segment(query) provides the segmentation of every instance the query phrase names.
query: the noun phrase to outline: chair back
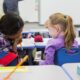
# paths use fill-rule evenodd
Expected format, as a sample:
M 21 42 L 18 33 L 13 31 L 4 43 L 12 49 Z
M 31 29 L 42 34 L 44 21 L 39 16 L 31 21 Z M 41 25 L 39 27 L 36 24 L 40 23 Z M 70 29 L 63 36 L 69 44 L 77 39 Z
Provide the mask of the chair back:
M 56 65 L 60 65 L 60 66 L 65 63 L 71 63 L 76 62 L 80 62 L 80 48 L 73 48 L 69 50 L 68 50 L 64 48 L 61 48 L 57 50 L 55 56 L 54 62 Z

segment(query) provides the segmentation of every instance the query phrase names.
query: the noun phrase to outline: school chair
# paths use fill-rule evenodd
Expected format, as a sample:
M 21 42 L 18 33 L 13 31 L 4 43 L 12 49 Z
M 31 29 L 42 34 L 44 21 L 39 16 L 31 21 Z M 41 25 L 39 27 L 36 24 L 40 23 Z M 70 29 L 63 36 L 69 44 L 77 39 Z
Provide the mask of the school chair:
M 54 62 L 56 65 L 60 65 L 60 66 L 65 63 L 69 63 L 80 62 L 80 48 L 73 48 L 69 50 L 68 50 L 64 48 L 60 48 L 62 49 L 58 49 L 56 52 Z
M 16 54 L 13 52 L 8 52 L 8 53 L 3 51 L 3 52 L 0 53 L 0 65 L 7 66 L 13 66 L 17 65 L 18 61 L 18 57 L 17 54 Z

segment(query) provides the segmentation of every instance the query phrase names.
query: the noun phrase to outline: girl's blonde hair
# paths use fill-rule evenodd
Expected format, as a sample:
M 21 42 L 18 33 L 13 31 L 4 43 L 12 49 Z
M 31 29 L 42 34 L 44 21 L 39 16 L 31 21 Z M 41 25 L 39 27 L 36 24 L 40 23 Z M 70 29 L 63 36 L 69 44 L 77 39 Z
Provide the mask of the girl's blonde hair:
M 54 13 L 56 14 L 52 14 L 49 18 L 51 24 L 53 25 L 60 24 L 61 26 L 61 28 L 64 32 L 64 43 L 66 48 L 69 49 L 70 49 L 72 45 L 74 42 L 74 40 L 76 36 L 74 30 L 73 22 L 71 17 L 63 14 L 61 13 Z

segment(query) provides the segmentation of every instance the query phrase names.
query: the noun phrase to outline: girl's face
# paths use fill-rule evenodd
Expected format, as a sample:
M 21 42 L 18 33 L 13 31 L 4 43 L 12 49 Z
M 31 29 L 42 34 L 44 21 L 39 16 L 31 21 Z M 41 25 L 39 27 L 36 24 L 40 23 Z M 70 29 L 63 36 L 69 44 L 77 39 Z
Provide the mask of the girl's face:
M 15 35 L 7 36 L 8 38 L 13 40 L 17 41 L 17 43 L 23 42 L 22 41 L 22 27 Z
M 22 27 L 15 35 L 9 36 L 11 39 L 16 39 L 21 37 L 22 35 L 21 31 L 22 33 Z
M 56 29 L 52 27 L 48 27 L 49 34 L 53 37 L 55 37 L 53 38 L 57 37 L 57 30 Z
M 60 30 L 60 25 L 59 24 L 53 25 L 51 24 L 49 20 L 47 21 L 46 21 L 45 25 L 48 29 L 50 35 L 54 38 L 58 37 L 59 34 L 61 29 Z

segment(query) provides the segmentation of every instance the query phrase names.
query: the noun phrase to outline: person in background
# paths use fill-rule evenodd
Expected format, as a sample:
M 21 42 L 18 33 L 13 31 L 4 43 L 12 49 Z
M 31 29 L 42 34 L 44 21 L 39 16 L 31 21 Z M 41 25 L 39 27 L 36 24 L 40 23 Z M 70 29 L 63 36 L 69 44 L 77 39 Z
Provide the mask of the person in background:
M 46 22 L 45 25 L 48 29 L 49 31 L 49 33 L 52 37 L 53 38 L 49 40 L 45 49 L 45 60 L 40 61 L 39 64 L 40 65 L 53 65 L 54 63 L 55 51 L 58 49 L 65 47 L 67 49 L 71 49 L 69 48 L 76 47 L 77 49 L 78 45 L 78 44 L 75 40 L 76 36 L 74 30 L 73 22 L 71 17 L 67 15 L 65 15 L 61 13 L 54 13 L 56 14 L 52 14 Z
M 12 52 L 17 53 L 17 44 L 21 43 L 22 39 L 22 34 L 21 33 L 23 29 L 24 23 L 20 16 L 17 15 L 13 13 L 8 13 L 4 15 L 3 15 L 1 19 L 0 20 L 0 55 L 3 51 L 8 52 L 14 51 Z
M 32 33 L 28 33 L 27 38 L 33 38 L 32 35 Z
M 23 0 L 4 0 L 3 5 L 3 10 L 5 14 L 8 13 L 12 12 L 18 15 L 19 15 L 18 2 Z
M 37 42 L 43 42 L 43 38 L 39 32 L 36 32 L 34 37 L 34 41 Z

